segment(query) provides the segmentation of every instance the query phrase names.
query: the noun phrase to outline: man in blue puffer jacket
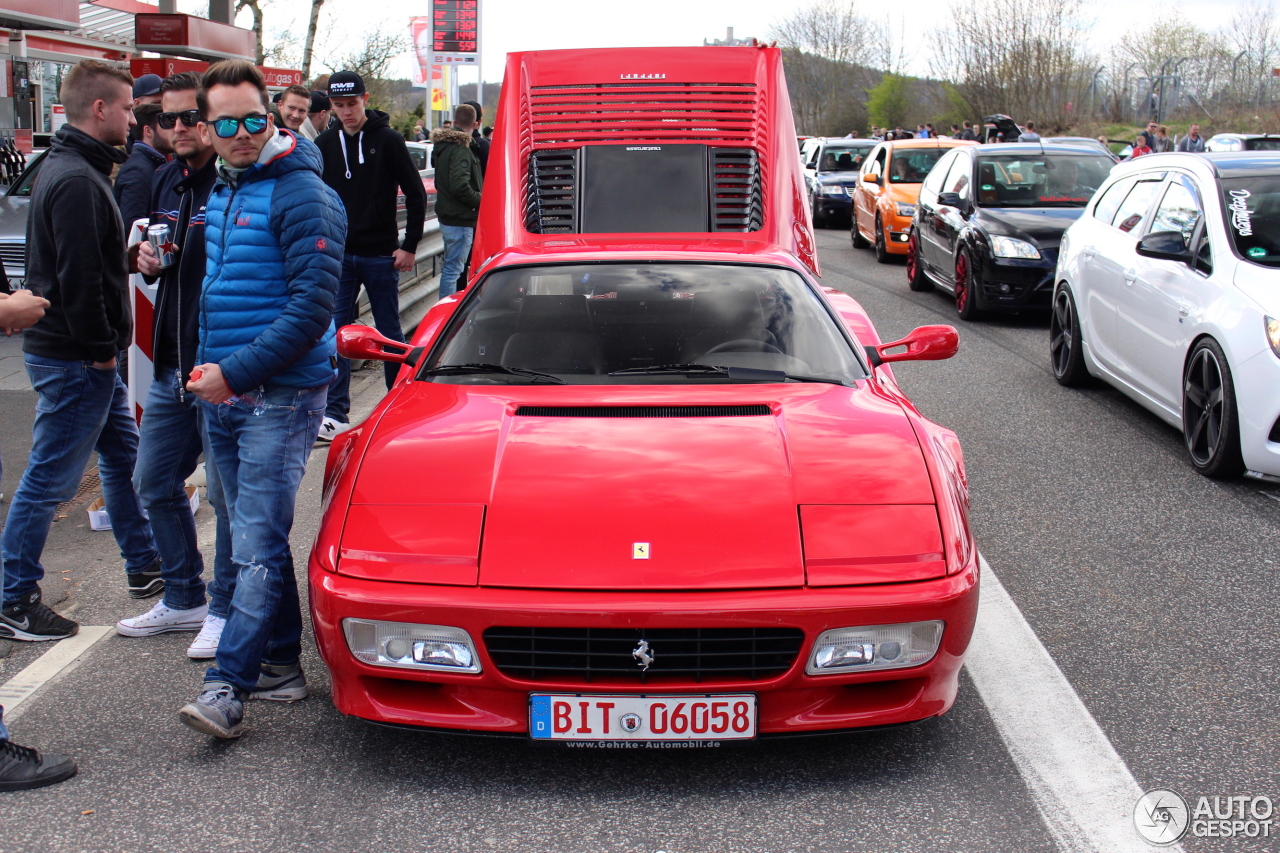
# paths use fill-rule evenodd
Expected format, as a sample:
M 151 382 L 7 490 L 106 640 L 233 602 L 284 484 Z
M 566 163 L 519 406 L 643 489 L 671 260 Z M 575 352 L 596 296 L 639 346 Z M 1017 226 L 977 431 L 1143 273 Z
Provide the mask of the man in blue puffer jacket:
M 232 536 L 232 564 L 237 578 L 228 619 L 199 697 L 178 712 L 190 727 L 223 739 L 241 735 L 244 699 L 255 698 L 292 702 L 308 695 L 299 661 L 302 620 L 289 538 L 297 490 L 318 432 L 337 361 L 332 317 L 348 221 L 339 197 L 322 182 L 320 152 L 311 142 L 274 127 L 262 73 L 249 62 L 227 59 L 208 68 L 197 101 L 209 137 L 220 159 L 219 178 L 206 207 L 206 272 L 201 295 L 199 356 L 187 388 L 202 401 L 211 453 L 224 489 Z

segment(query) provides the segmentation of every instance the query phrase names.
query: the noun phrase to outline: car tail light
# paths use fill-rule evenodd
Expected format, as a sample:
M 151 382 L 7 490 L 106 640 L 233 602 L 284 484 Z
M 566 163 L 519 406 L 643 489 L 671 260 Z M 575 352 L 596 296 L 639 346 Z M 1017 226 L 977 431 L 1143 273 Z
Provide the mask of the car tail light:
M 939 647 L 945 624 L 939 620 L 923 622 L 843 628 L 826 631 L 815 642 L 805 672 L 810 675 L 838 674 L 906 668 L 924 664 L 933 658 Z

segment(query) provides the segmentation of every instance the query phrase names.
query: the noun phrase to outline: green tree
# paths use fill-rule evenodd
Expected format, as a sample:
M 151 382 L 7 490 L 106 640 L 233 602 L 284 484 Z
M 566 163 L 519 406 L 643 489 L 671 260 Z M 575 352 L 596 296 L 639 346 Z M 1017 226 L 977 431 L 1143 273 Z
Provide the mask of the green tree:
M 913 105 L 911 94 L 911 79 L 891 72 L 886 72 L 879 83 L 867 91 L 866 107 L 869 119 L 872 125 L 892 128 L 902 126 L 906 121 L 908 112 Z

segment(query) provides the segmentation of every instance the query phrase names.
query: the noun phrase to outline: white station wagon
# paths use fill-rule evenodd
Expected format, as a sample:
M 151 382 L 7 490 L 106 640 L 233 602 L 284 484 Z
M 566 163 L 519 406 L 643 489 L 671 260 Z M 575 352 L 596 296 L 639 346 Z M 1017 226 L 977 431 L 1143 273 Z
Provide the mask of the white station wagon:
M 1280 152 L 1251 151 L 1238 153 L 1149 155 L 1117 165 L 1078 221 L 1067 230 L 1059 253 L 1049 341 L 1054 373 L 1061 385 L 1075 386 L 1099 376 L 1181 430 L 1194 468 L 1209 477 L 1249 476 L 1280 483 Z

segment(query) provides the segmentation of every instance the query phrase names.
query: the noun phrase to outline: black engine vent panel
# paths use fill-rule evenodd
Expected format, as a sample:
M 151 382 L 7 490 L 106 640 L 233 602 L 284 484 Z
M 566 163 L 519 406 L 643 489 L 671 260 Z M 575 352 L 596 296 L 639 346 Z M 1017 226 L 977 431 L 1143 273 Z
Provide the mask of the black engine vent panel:
M 711 217 L 710 230 L 714 232 L 747 232 L 760 230 L 763 226 L 763 205 L 761 171 L 757 153 L 752 149 L 711 148 L 709 162 L 709 180 Z
M 516 416 L 551 417 L 619 418 L 667 418 L 768 416 L 772 413 L 768 405 L 760 404 L 740 405 L 645 406 L 519 406 L 515 412 Z
M 531 233 L 577 233 L 579 229 L 579 212 L 581 148 L 560 150 L 536 150 L 530 154 L 525 203 L 525 227 Z

